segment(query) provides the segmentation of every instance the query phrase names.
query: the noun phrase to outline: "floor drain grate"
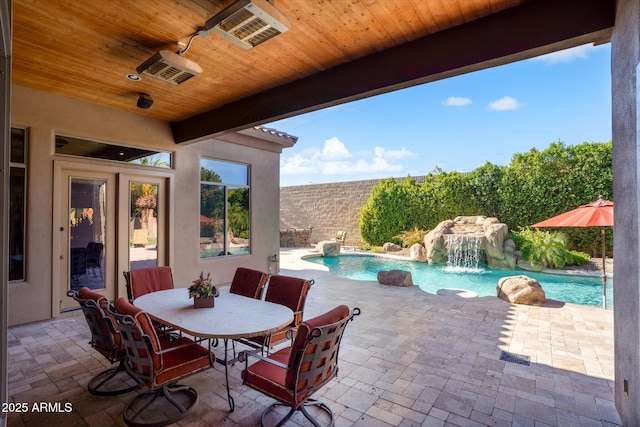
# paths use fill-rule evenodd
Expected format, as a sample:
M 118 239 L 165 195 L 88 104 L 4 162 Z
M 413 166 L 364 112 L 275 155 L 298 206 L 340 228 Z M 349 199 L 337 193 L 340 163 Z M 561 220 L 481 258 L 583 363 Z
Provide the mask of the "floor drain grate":
M 518 364 L 526 366 L 530 366 L 531 360 L 530 356 L 508 352 L 506 351 L 502 351 L 500 356 L 500 360 L 504 361 Z

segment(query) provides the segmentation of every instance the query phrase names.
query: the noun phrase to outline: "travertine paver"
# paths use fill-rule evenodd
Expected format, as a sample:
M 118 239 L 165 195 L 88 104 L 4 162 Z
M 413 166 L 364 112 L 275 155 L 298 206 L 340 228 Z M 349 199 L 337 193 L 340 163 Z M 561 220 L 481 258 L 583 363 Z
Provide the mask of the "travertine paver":
M 307 301 L 305 317 L 315 316 L 341 303 L 360 307 L 363 313 L 348 326 L 342 345 L 339 376 L 316 396 L 330 405 L 336 417 L 336 426 L 470 426 L 619 425 L 620 421 L 613 402 L 613 312 L 594 308 L 550 303 L 544 307 L 516 306 L 494 298 L 461 298 L 426 294 L 416 286 L 405 288 L 386 287 L 374 282 L 358 282 L 333 277 L 321 266 L 301 261 L 300 256 L 305 250 L 282 251 L 282 273 L 315 279 Z M 90 347 L 87 324 L 79 314 L 72 317 L 9 328 L 9 396 L 11 402 L 39 403 L 44 401 L 72 404 L 72 412 L 9 414 L 9 426 L 124 425 L 121 418 L 122 409 L 131 396 L 95 397 L 86 393 L 86 385 L 91 376 L 108 366 L 108 362 Z M 228 413 L 223 371 L 220 367 L 184 380 L 199 390 L 201 400 L 195 411 L 179 424 L 186 426 L 258 426 L 262 410 L 272 401 L 261 394 L 242 386 L 239 376 L 241 366 L 231 367 L 231 388 L 236 401 L 236 412 Z M 530 356 L 531 366 L 524 366 L 499 360 L 502 350 Z M 294 416 L 291 425 L 307 425 L 302 417 Z

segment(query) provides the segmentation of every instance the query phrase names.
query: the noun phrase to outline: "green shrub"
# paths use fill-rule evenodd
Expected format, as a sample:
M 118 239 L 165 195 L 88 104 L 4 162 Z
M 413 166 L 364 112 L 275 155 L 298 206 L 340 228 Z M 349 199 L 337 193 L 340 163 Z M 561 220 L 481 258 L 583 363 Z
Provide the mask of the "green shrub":
M 572 265 L 582 265 L 587 264 L 590 260 L 590 255 L 584 252 L 574 251 L 570 251 L 570 253 L 572 257 L 572 259 L 570 263 L 567 264 Z
M 373 246 L 372 248 L 371 246 L 370 252 L 375 253 L 386 253 L 386 252 L 382 246 Z
M 532 265 L 558 269 L 563 267 L 573 261 L 573 255 L 567 248 L 568 241 L 565 234 L 557 231 L 549 232 L 551 231 L 532 230 L 528 228 L 513 234 L 519 235 L 521 239 L 521 249 L 523 257 L 531 263 Z

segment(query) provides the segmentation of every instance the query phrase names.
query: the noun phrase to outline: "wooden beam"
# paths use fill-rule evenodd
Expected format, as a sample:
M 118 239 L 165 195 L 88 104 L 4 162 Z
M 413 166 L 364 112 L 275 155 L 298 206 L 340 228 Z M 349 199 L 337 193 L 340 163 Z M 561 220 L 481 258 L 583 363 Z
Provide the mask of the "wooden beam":
M 339 104 L 411 86 L 515 61 L 582 44 L 608 42 L 615 22 L 615 0 L 533 0 L 526 3 L 445 31 L 426 36 L 404 44 L 271 89 L 171 125 L 176 143 L 198 140 Z

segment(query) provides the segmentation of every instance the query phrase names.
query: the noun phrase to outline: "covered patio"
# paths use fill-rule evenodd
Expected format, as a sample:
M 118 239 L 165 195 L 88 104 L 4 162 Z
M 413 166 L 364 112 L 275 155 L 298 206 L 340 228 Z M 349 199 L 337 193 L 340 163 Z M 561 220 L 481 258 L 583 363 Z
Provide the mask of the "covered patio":
M 374 282 L 353 281 L 332 276 L 320 266 L 300 260 L 306 248 L 281 251 L 281 274 L 316 279 L 306 303 L 305 318 L 317 315 L 341 303 L 361 308 L 362 312 L 347 328 L 340 355 L 340 371 L 337 378 L 321 391 L 319 398 L 329 404 L 337 417 L 336 425 L 387 426 L 583 425 L 598 426 L 622 425 L 614 401 L 613 313 L 596 308 L 549 302 L 543 307 L 512 305 L 493 297 L 469 299 L 429 295 L 415 286 L 407 288 L 386 287 Z M 11 327 L 8 332 L 9 402 L 59 402 L 62 409 L 70 402 L 72 412 L 11 414 L 8 420 L 11 426 L 43 425 L 54 426 L 84 425 L 109 426 L 122 425 L 122 409 L 131 396 L 95 397 L 85 390 L 91 376 L 105 368 L 107 361 L 88 345 L 89 332 L 83 317 L 77 314 L 45 322 Z M 215 368 L 189 378 L 184 383 L 194 386 L 200 394 L 199 406 L 179 425 L 200 426 L 259 426 L 261 412 L 272 400 L 240 384 L 240 364 L 231 368 L 231 386 L 237 409 L 232 413 L 228 412 L 223 368 Z M 501 351 L 530 356 L 531 366 L 500 360 Z

